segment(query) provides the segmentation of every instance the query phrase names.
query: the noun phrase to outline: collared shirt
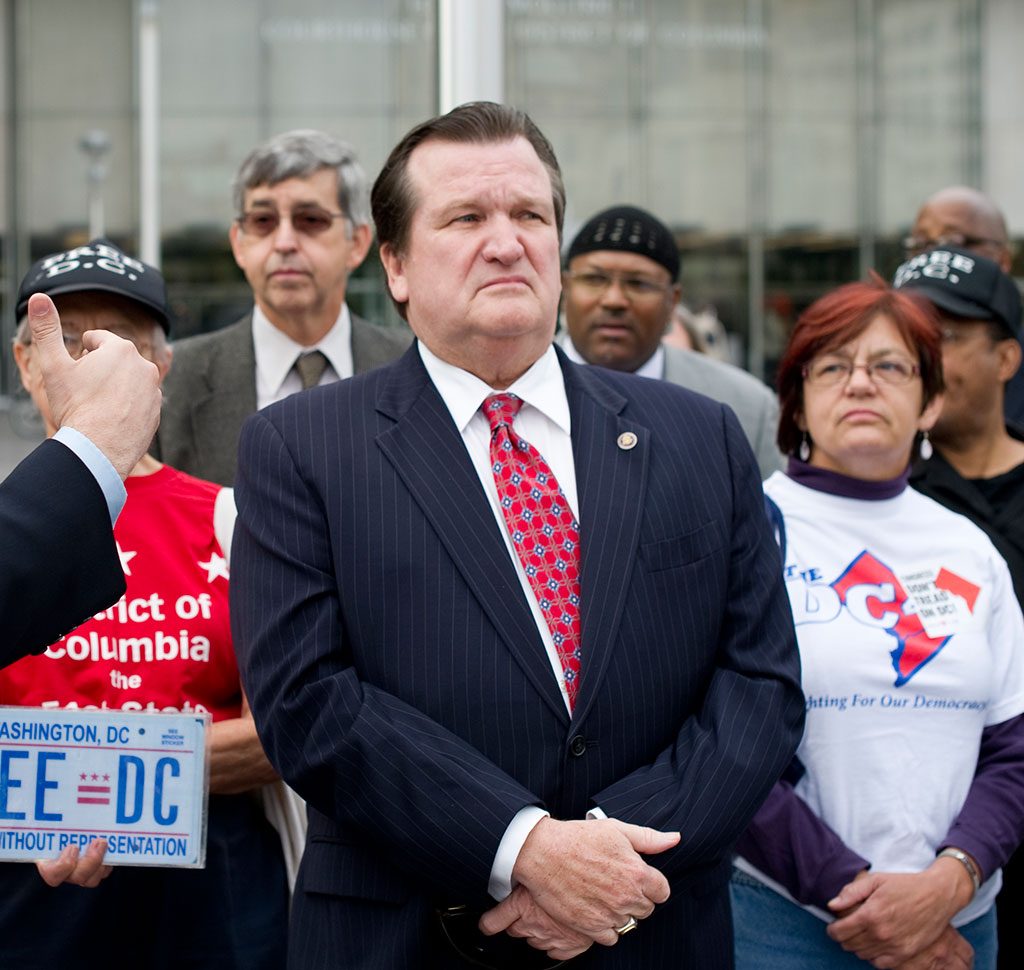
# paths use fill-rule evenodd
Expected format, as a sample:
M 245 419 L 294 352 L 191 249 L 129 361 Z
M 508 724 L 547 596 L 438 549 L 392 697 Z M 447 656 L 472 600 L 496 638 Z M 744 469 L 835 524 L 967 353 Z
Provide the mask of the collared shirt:
M 86 436 L 72 427 L 64 426 L 57 430 L 52 438 L 67 447 L 84 463 L 99 485 L 104 496 L 112 524 L 115 523 L 126 500 L 126 490 L 118 474 L 105 454 Z
M 658 347 L 649 359 L 633 372 L 635 375 L 653 379 L 664 379 L 665 369 L 665 354 L 660 342 Z M 558 338 L 559 344 L 569 359 L 576 363 L 583 364 L 587 363 L 574 345 L 569 335 L 566 331 Z
M 354 369 L 351 346 L 351 319 L 347 306 L 343 303 L 337 321 L 319 342 L 312 346 L 304 346 L 294 341 L 271 323 L 257 304 L 253 309 L 252 322 L 256 369 L 257 407 L 261 409 L 269 404 L 282 400 L 302 389 L 301 379 L 294 369 L 295 362 L 300 355 L 315 350 L 321 351 L 329 362 L 319 382 L 324 384 L 353 376 Z
M 491 435 L 489 421 L 480 409 L 487 397 L 498 392 L 472 374 L 438 358 L 421 341 L 417 345 L 427 372 L 447 407 L 462 437 L 500 529 L 509 556 L 515 568 L 567 708 L 569 704 L 560 658 L 521 561 L 513 546 L 501 507 L 491 467 L 490 450 Z M 529 442 L 546 460 L 579 522 L 579 509 L 571 437 L 571 421 L 562 372 L 553 348 L 549 348 L 531 367 L 506 390 L 523 400 L 524 404 L 514 422 L 515 432 Z
M 461 435 L 493 512 L 532 614 L 567 709 L 569 704 L 561 663 L 550 632 L 518 555 L 514 550 L 500 505 L 491 467 L 489 421 L 480 409 L 487 397 L 497 392 L 475 376 L 438 358 L 420 341 L 417 346 L 426 370 L 448 409 Z M 563 377 L 554 348 L 550 348 L 519 378 L 505 390 L 523 399 L 524 404 L 514 421 L 514 431 L 529 442 L 546 460 L 579 522 L 579 508 L 571 436 L 571 420 Z M 512 871 L 523 844 L 537 822 L 549 814 L 535 805 L 519 811 L 506 830 L 496 853 L 489 882 L 489 892 L 498 900 L 505 898 L 512 891 Z

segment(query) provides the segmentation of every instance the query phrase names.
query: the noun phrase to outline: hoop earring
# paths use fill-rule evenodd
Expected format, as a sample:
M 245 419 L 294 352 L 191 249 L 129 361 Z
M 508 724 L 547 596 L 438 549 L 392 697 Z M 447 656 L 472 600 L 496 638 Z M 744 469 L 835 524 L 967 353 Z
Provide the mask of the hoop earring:
M 923 431 L 921 440 L 918 449 L 921 460 L 927 461 L 933 456 L 934 450 L 929 438 L 929 431 Z
M 801 461 L 808 462 L 811 454 L 810 440 L 807 432 L 806 431 L 802 433 L 802 438 L 798 450 L 798 456 Z

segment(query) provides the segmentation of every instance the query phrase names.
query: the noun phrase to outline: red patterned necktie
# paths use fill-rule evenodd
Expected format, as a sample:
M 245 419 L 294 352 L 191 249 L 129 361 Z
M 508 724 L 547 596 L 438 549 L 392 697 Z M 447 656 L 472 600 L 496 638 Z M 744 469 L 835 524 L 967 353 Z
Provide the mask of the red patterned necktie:
M 561 662 L 571 711 L 575 703 L 581 670 L 580 649 L 579 525 L 548 464 L 536 449 L 513 431 L 513 421 L 524 402 L 513 394 L 503 393 L 489 396 L 481 407 L 491 426 L 490 457 L 501 508 L 513 543 L 545 619 Z

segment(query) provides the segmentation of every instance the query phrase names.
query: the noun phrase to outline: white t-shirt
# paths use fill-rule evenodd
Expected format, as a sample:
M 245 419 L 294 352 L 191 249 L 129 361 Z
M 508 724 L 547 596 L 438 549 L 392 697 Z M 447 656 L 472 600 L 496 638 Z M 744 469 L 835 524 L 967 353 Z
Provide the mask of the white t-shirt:
M 783 512 L 786 535 L 785 578 L 797 630 L 808 723 L 797 755 L 807 770 L 795 790 L 851 849 L 870 860 L 875 871 L 921 871 L 932 863 L 937 849 L 962 807 L 975 772 L 982 730 L 1024 712 L 1024 623 L 1006 565 L 983 532 L 968 520 L 909 488 L 890 500 L 869 501 L 840 497 L 805 487 L 778 472 L 765 483 L 765 492 Z M 953 924 L 962 926 L 990 908 L 1001 884 L 1001 873 L 993 873 Z

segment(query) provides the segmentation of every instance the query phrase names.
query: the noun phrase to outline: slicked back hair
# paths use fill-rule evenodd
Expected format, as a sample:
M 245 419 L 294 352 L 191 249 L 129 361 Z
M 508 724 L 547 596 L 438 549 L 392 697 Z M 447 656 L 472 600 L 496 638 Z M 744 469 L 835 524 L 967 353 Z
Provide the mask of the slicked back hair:
M 408 162 L 414 150 L 420 145 L 430 140 L 458 143 L 489 144 L 508 142 L 520 137 L 525 138 L 533 148 L 548 174 L 551 184 L 556 226 L 561 241 L 565 204 L 565 191 L 560 168 L 551 144 L 526 113 L 515 108 L 490 102 L 472 102 L 460 106 L 444 115 L 433 118 L 412 128 L 393 149 L 376 180 L 371 195 L 372 210 L 379 244 L 388 246 L 396 253 L 403 254 L 407 245 L 410 224 L 417 204 L 408 175 Z

